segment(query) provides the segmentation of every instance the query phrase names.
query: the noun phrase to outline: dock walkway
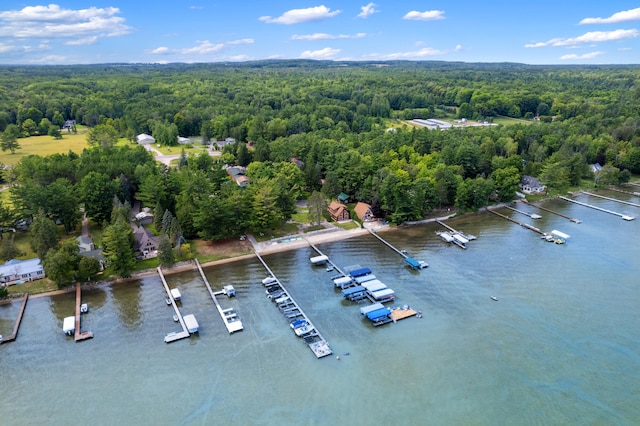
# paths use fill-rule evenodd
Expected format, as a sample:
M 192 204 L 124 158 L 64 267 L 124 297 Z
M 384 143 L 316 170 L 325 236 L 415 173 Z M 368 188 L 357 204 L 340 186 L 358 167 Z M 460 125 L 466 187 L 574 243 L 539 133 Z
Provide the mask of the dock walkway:
M 312 249 L 316 251 L 320 256 L 326 256 L 319 248 L 312 243 L 306 238 L 302 237 L 309 245 Z M 336 271 L 343 276 L 347 275 L 334 263 L 327 257 L 327 263 L 329 263 L 334 269 Z
M 422 269 L 428 267 L 428 264 L 423 261 L 417 261 L 410 257 L 405 252 L 398 249 L 378 235 L 376 232 L 371 229 L 367 230 L 375 237 L 394 251 L 403 257 L 403 258 L 412 269 Z
M 93 333 L 90 331 L 82 332 L 80 331 L 81 323 L 81 287 L 78 282 L 76 285 L 76 298 L 75 321 L 75 326 L 74 341 L 76 342 L 88 339 L 93 338 Z
M 563 214 L 552 210 L 542 206 L 536 205 L 530 203 L 526 200 L 522 200 L 522 202 L 530 206 L 533 206 L 539 209 L 559 216 L 567 219 L 573 222 L 578 224 L 583 222 L 579 219 L 573 218 L 569 216 Z
M 623 219 L 629 221 L 630 221 L 636 218 L 626 215 L 596 206 L 571 199 L 567 197 L 561 196 L 559 196 L 559 198 L 564 200 L 570 202 L 587 207 L 610 214 L 621 217 Z
M 272 285 L 276 284 L 280 286 L 284 294 L 281 296 L 284 301 L 280 303 L 286 303 L 287 306 L 283 305 L 283 310 L 296 310 L 300 313 L 296 317 L 301 316 L 315 331 L 314 335 L 307 339 L 305 341 L 318 359 L 332 354 L 333 353 L 328 344 L 319 331 L 312 323 L 303 311 L 291 296 L 279 279 L 277 277 L 258 253 L 256 251 L 256 256 L 263 265 L 269 274 L 275 281 Z
M 640 204 L 622 200 L 617 199 L 610 197 L 603 196 L 598 194 L 590 193 L 591 192 L 582 191 L 584 194 L 595 197 L 624 204 L 636 207 L 640 207 Z
M 619 189 L 618 188 L 608 187 L 607 190 L 616 192 L 623 193 L 629 195 L 636 196 L 640 196 L 640 192 L 631 192 Z
M 180 311 L 177 306 L 175 301 L 171 294 L 170 290 L 163 274 L 160 265 L 157 269 L 168 298 L 171 302 L 171 304 L 178 318 L 180 324 L 182 328 L 182 332 L 172 332 L 167 334 L 164 339 L 165 343 L 169 343 L 191 336 L 188 330 L 183 317 Z
M 545 233 L 538 228 L 528 224 L 520 222 L 514 219 L 504 215 L 497 212 L 492 209 L 487 208 L 486 210 L 498 216 L 517 224 L 535 232 L 539 234 L 544 235 Z
M 212 289 L 209 282 L 204 273 L 198 260 L 196 258 L 195 262 L 197 267 L 211 297 L 229 333 L 230 334 L 234 332 L 243 330 L 243 326 L 241 321 L 237 318 L 237 314 L 228 309 L 224 310 L 222 308 L 216 297 L 217 294 L 222 294 L 222 292 L 215 293 Z
M 15 341 L 18 333 L 22 318 L 25 310 L 29 295 L 26 292 L 22 297 L 22 304 L 18 313 L 18 315 L 14 324 L 13 330 L 11 334 L 7 336 L 3 336 L 1 340 L 0 339 L 0 344 Z
M 529 213 L 531 212 L 527 212 L 508 206 L 503 206 L 508 209 L 527 216 L 533 219 L 540 219 L 541 217 L 540 215 Z

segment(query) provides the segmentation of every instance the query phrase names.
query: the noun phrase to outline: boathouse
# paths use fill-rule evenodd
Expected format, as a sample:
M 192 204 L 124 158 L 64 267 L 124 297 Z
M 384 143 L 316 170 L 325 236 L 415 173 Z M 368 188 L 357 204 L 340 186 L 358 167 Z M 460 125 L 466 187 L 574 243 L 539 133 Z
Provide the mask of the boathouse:
M 338 222 L 345 221 L 350 219 L 350 215 L 348 210 L 346 206 L 336 201 L 334 201 L 329 204 L 328 210 L 333 220 Z
M 359 219 L 364 222 L 376 220 L 372 212 L 371 207 L 368 203 L 358 202 L 355 207 L 354 211 Z

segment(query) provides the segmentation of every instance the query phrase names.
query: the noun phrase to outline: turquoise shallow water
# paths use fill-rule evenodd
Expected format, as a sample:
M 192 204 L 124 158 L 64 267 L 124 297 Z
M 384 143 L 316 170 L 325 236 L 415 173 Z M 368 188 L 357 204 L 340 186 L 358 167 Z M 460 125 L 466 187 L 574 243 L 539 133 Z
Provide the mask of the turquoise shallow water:
M 544 217 L 537 221 L 503 209 L 501 213 L 546 230 L 557 229 L 572 235 L 567 245 L 549 244 L 531 231 L 485 212 L 449 221 L 450 226 L 478 236 L 465 251 L 445 244 L 435 234 L 437 224 L 419 225 L 382 233 L 383 238 L 431 266 L 417 273 L 405 267 L 401 257 L 370 236 L 319 245 L 338 266 L 365 265 L 397 293 L 397 305 L 408 304 L 424 313 L 423 319 L 412 318 L 373 329 L 358 312 L 359 305 L 343 302 L 324 268 L 310 266 L 308 259 L 316 253 L 307 248 L 264 257 L 341 359 L 330 357 L 319 359 L 292 333 L 283 317 L 267 298 L 260 282 L 266 272 L 257 260 L 241 261 L 204 269 L 215 291 L 230 283 L 238 290 L 236 299 L 220 298 L 221 306 L 237 308 L 246 330 L 229 336 L 196 271 L 166 277 L 170 287 L 179 287 L 183 298 L 182 312 L 195 314 L 201 327 L 200 335 L 168 345 L 162 341 L 166 332 L 179 330 L 166 303 L 159 277 L 150 277 L 134 283 L 105 286 L 82 293 L 92 310 L 83 318 L 83 329 L 94 331 L 95 339 L 76 344 L 61 332 L 62 319 L 73 313 L 74 295 L 30 299 L 17 341 L 0 346 L 2 424 L 258 424 L 262 425 L 459 424 L 471 425 L 520 424 L 596 424 L 629 425 L 640 423 L 640 291 L 640 224 L 562 201 L 551 201 L 544 206 L 584 220 L 579 224 L 530 208 Z M 616 211 L 639 215 L 640 209 L 582 195 L 577 199 Z M 17 307 L 0 307 L 0 333 L 8 335 Z

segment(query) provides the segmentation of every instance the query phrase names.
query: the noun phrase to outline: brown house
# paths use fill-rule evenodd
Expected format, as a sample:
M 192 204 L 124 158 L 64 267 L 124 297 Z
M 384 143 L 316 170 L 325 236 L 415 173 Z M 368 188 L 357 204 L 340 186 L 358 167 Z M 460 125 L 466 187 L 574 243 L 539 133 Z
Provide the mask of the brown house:
M 338 222 L 345 221 L 350 219 L 350 215 L 348 210 L 346 206 L 336 201 L 332 201 L 329 206 L 328 210 L 333 220 Z
M 373 221 L 375 218 L 371 210 L 371 206 L 368 204 L 362 202 L 358 202 L 355 207 L 354 210 L 359 219 L 364 222 L 367 221 Z

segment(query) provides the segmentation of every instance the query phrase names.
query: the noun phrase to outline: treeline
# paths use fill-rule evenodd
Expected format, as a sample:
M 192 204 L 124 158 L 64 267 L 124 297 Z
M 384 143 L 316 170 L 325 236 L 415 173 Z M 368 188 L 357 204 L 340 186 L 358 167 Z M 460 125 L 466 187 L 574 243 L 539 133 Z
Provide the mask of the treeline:
M 27 157 L 8 176 L 17 212 L 25 217 L 43 210 L 70 229 L 77 224 L 77 208 L 69 199 L 81 200 L 97 222 L 108 220 L 114 196 L 124 203 L 135 197 L 161 214 L 167 211 L 176 218 L 185 236 L 216 239 L 276 226 L 291 217 L 295 200 L 319 190 L 329 199 L 342 192 L 373 205 L 377 213 L 395 223 L 418 219 L 436 207 L 453 206 L 470 210 L 486 205 L 490 199 L 512 200 L 522 175 L 537 176 L 549 187 L 562 191 L 588 177 L 603 185 L 628 180 L 631 173 L 640 173 L 640 68 L 634 66 L 584 67 L 538 67 L 513 64 L 479 64 L 394 62 L 378 64 L 295 61 L 269 61 L 243 64 L 179 65 L 110 65 L 66 67 L 0 67 L 0 130 L 22 128 L 27 120 L 73 120 L 92 128 L 98 148 L 52 158 Z M 233 137 L 237 142 L 225 146 L 218 160 L 205 154 L 181 159 L 178 169 L 155 164 L 143 149 L 114 147 L 98 141 L 133 136 L 145 131 L 170 144 L 176 136 L 202 136 L 203 141 Z M 398 126 L 398 119 L 423 118 L 459 118 L 488 120 L 502 115 L 517 118 L 538 117 L 521 124 L 436 131 Z M 224 165 L 244 165 L 251 184 L 244 190 L 227 178 Z M 594 176 L 589 165 L 596 163 L 606 167 Z

